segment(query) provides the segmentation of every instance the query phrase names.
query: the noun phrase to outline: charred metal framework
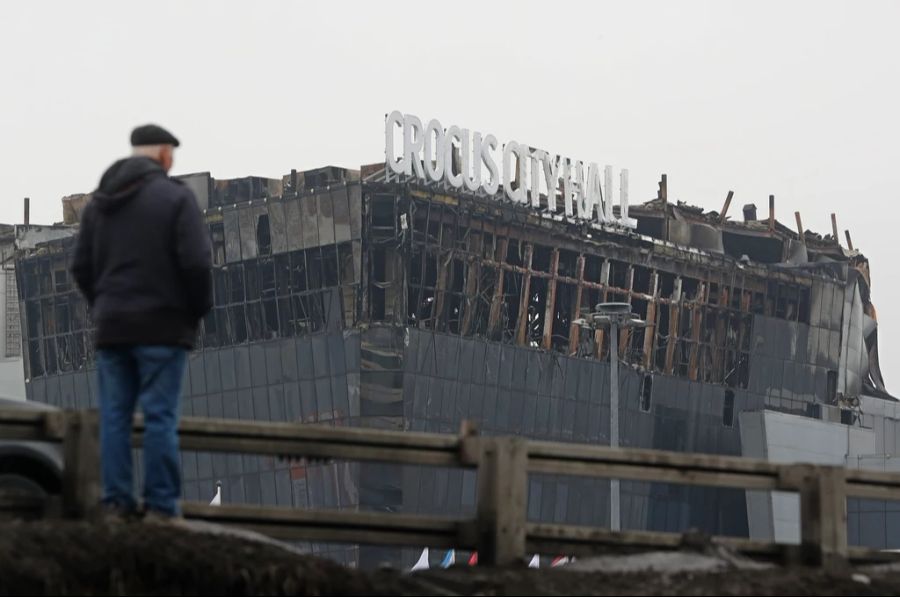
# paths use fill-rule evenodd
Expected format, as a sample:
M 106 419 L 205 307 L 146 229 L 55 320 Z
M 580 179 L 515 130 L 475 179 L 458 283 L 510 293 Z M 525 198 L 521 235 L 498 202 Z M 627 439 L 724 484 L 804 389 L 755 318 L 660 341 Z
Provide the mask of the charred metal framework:
M 609 301 L 628 302 L 649 327 L 620 332 L 620 357 L 649 371 L 747 388 L 752 317 L 753 313 L 809 324 L 809 276 L 775 275 L 733 267 L 724 260 L 693 253 L 681 256 L 675 247 L 655 247 L 645 240 L 599 235 L 582 240 L 527 218 L 517 222 L 514 214 L 489 206 L 486 202 L 402 188 L 371 193 L 372 227 L 372 285 L 368 315 L 373 320 L 393 319 L 426 329 L 486 338 L 573 355 L 604 358 L 610 346 L 602 331 L 591 336 L 572 323 L 586 307 Z M 405 278 L 394 272 L 408 272 Z
M 621 359 L 646 371 L 737 388 L 748 388 L 753 315 L 809 324 L 813 278 L 809 272 L 768 267 L 766 261 L 781 260 L 794 239 L 785 229 L 760 232 L 747 225 L 727 225 L 722 232 L 723 250 L 718 253 L 685 248 L 652 237 L 673 237 L 673 225 L 686 223 L 681 213 L 703 217 L 696 209 L 652 202 L 632 209 L 643 236 L 576 226 L 472 195 L 450 194 L 412 184 L 385 183 L 375 172 L 362 184 L 353 171 L 327 168 L 290 175 L 279 181 L 256 178 L 217 182 L 206 176 L 204 203 L 214 254 L 215 307 L 202 323 L 201 347 L 216 347 L 351 327 L 360 322 L 384 321 L 463 336 L 474 336 L 571 355 L 605 359 L 610 343 L 601 330 L 591 335 L 572 323 L 582 311 L 599 302 L 626 301 L 649 326 L 624 332 L 618 345 Z M 21 271 L 27 339 L 27 377 L 77 370 L 92 360 L 89 316 L 67 273 L 69 239 L 57 250 L 47 247 L 23 261 Z M 832 240 L 821 244 L 833 256 L 841 248 Z M 827 268 L 815 273 L 834 278 Z
M 749 388 L 752 330 L 755 315 L 823 330 L 823 354 L 837 355 L 844 301 L 834 296 L 849 278 L 858 277 L 866 315 L 875 315 L 868 298 L 868 266 L 865 258 L 853 252 L 847 255 L 834 238 L 805 233 L 802 239 L 779 225 L 753 221 L 732 224 L 714 212 L 709 214 L 685 205 L 654 201 L 632 210 L 645 236 L 578 226 L 473 195 L 452 194 L 412 184 L 393 184 L 371 180 L 367 186 L 369 291 L 363 298 L 363 318 L 374 321 L 392 321 L 438 332 L 473 336 L 575 356 L 604 359 L 610 346 L 602 331 L 587 333 L 572 323 L 583 310 L 600 302 L 626 302 L 649 324 L 646 328 L 620 331 L 620 357 L 637 369 L 740 389 Z M 877 365 L 877 349 L 869 342 L 871 368 L 863 382 L 870 390 L 885 393 Z M 838 395 L 836 362 L 819 399 L 833 402 Z M 703 250 L 665 240 L 665 236 L 704 245 Z
M 356 320 L 355 307 L 360 281 L 360 245 L 361 233 L 359 217 L 350 218 L 351 211 L 358 216 L 360 209 L 360 185 L 339 184 L 332 190 L 227 207 L 207 215 L 215 258 L 214 283 L 215 308 L 204 320 L 202 343 L 204 347 L 215 347 L 315 332 L 328 328 L 352 327 Z
M 632 209 L 640 235 L 576 225 L 474 195 L 451 194 L 414 183 L 388 183 L 373 166 L 363 182 L 356 171 L 328 168 L 285 176 L 282 180 L 255 178 L 219 182 L 204 174 L 186 177 L 204 205 L 214 256 L 214 309 L 204 320 L 200 336 L 202 349 L 353 327 L 356 323 L 387 322 L 530 347 L 575 356 L 604 359 L 610 346 L 602 331 L 587 333 L 573 323 L 585 309 L 600 302 L 626 302 L 649 326 L 619 332 L 620 358 L 640 370 L 743 389 L 749 385 L 753 315 L 815 326 L 810 306 L 819 307 L 811 293 L 815 284 L 839 283 L 843 273 L 832 262 L 840 258 L 862 276 L 865 313 L 875 315 L 868 298 L 868 263 L 854 251 L 847 257 L 835 238 L 804 233 L 802 238 L 771 220 L 733 223 L 683 204 L 672 205 L 664 199 L 665 179 L 660 183 L 661 198 Z M 31 250 L 20 267 L 28 378 L 80 369 L 92 360 L 89 316 L 66 271 L 72 238 Z M 838 333 L 842 305 L 836 304 L 827 318 L 815 315 Z M 789 263 L 798 246 L 803 249 L 803 267 L 772 267 L 772 263 Z M 871 386 L 883 390 L 879 372 Z M 829 259 L 822 267 L 811 262 L 822 256 Z M 836 395 L 837 383 L 829 385 L 829 399 Z M 693 239 L 707 250 L 686 247 Z
M 321 173 L 318 178 L 336 184 L 292 193 L 277 197 L 250 198 L 267 187 L 247 178 L 219 187 L 210 179 L 215 207 L 208 209 L 206 215 L 214 256 L 214 307 L 202 324 L 199 349 L 212 348 L 352 327 L 357 320 L 356 308 L 360 285 L 361 241 L 360 184 L 326 178 Z M 68 265 L 75 238 L 70 237 L 29 250 L 27 259 L 20 260 L 21 296 L 25 311 L 23 321 L 27 327 L 26 378 L 80 370 L 93 361 L 90 318 L 86 306 L 70 278 Z
M 364 216 L 360 182 L 335 181 L 324 189 L 305 189 L 276 198 L 253 199 L 208 210 L 207 218 L 214 254 L 214 309 L 203 322 L 202 347 L 216 347 L 353 326 L 358 321 L 387 321 L 466 336 L 476 336 L 573 355 L 604 358 L 610 346 L 602 331 L 588 335 L 572 323 L 587 306 L 609 301 L 627 302 L 649 324 L 646 329 L 622 330 L 619 345 L 622 359 L 645 370 L 746 389 L 748 384 L 752 314 L 809 324 L 810 276 L 737 267 L 725 257 L 705 255 L 613 232 L 604 235 L 582 229 L 580 239 L 558 222 L 549 222 L 471 197 L 445 195 L 405 185 L 367 183 Z M 28 258 L 22 269 L 28 337 L 29 377 L 78 369 L 91 359 L 88 314 L 67 273 L 66 250 Z M 366 218 L 366 293 L 362 286 L 362 217 Z
M 13 265 L 4 265 L 3 273 L 5 277 L 5 290 L 6 294 L 5 311 L 5 330 L 6 338 L 4 356 L 7 358 L 16 358 L 22 356 L 22 348 L 21 325 L 19 309 L 18 295 L 15 271 Z
M 22 323 L 25 332 L 23 343 L 25 350 L 26 378 L 68 372 L 80 369 L 93 360 L 93 350 L 90 335 L 92 328 L 84 301 L 72 283 L 67 267 L 67 254 L 72 248 L 72 240 L 62 242 L 59 250 L 40 252 L 16 268 L 23 312 Z

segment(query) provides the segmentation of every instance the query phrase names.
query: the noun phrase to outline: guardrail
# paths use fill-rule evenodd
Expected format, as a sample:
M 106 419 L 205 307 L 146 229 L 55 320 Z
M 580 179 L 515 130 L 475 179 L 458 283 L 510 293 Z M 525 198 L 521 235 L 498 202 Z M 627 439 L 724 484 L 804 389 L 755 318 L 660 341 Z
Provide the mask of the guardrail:
M 547 473 L 693 485 L 797 492 L 800 496 L 801 541 L 798 546 L 731 537 L 715 537 L 714 541 L 750 555 L 813 565 L 829 565 L 851 560 L 880 560 L 891 556 L 878 551 L 847 547 L 846 496 L 900 501 L 900 475 L 873 471 L 851 470 L 842 467 L 776 463 L 735 457 L 534 441 L 519 437 L 480 437 L 466 423 L 458 436 L 303 424 L 186 418 L 178 426 L 182 450 L 206 452 L 241 452 L 333 460 L 370 461 L 478 469 L 478 492 L 475 518 L 454 518 L 359 511 L 309 510 L 249 505 L 210 506 L 197 503 L 183 503 L 184 516 L 252 529 L 280 539 L 451 548 L 479 551 L 479 563 L 501 565 L 521 560 L 529 553 L 589 554 L 599 549 L 676 548 L 682 539 L 680 534 L 639 531 L 613 531 L 602 528 L 531 522 L 526 517 L 528 473 Z M 63 512 L 70 516 L 88 516 L 97 504 L 99 483 L 97 415 L 92 411 L 39 412 L 0 409 L 0 438 L 61 443 L 66 465 L 63 486 Z M 142 444 L 143 421 L 135 418 L 134 444 Z

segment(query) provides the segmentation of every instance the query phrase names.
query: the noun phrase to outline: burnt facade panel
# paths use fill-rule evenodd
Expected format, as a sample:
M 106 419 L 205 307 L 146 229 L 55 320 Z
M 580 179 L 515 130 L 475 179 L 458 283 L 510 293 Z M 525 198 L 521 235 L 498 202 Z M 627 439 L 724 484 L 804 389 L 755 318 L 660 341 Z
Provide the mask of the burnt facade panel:
M 838 389 L 846 295 L 858 291 L 869 317 L 868 264 L 859 253 L 847 253 L 828 238 L 803 238 L 808 263 L 778 263 L 800 240 L 782 227 L 724 221 L 688 206 L 656 200 L 633 208 L 642 236 L 608 228 L 588 227 L 492 198 L 409 181 L 387 182 L 380 176 L 329 167 L 273 179 L 253 177 L 221 182 L 206 176 L 209 233 L 214 252 L 214 308 L 201 325 L 198 350 L 190 355 L 184 386 L 183 413 L 195 416 L 316 423 L 456 433 L 464 419 L 472 420 L 483 434 L 519 434 L 541 439 L 604 445 L 610 443 L 609 331 L 584 329 L 576 321 L 600 302 L 625 302 L 647 326 L 620 331 L 619 435 L 623 446 L 740 456 L 740 413 L 767 408 L 809 416 L 818 405 L 852 404 Z M 313 464 L 254 456 L 184 454 L 185 497 L 204 500 L 222 480 L 225 502 L 456 514 L 473 512 L 477 482 L 473 472 L 370 464 Z M 67 409 L 97 405 L 90 314 L 65 273 L 73 240 L 64 238 L 21 251 L 16 263 L 28 398 Z M 622 482 L 623 528 L 748 535 L 746 498 L 743 491 Z M 529 480 L 528 516 L 533 520 L 608 525 L 609 481 L 534 474 Z M 889 543 L 896 513 L 888 507 L 865 509 L 854 501 L 847 514 L 851 540 L 873 546 Z M 348 561 L 408 560 L 415 554 L 389 549 L 312 546 L 308 548 Z M 861 382 L 877 390 L 877 369 Z

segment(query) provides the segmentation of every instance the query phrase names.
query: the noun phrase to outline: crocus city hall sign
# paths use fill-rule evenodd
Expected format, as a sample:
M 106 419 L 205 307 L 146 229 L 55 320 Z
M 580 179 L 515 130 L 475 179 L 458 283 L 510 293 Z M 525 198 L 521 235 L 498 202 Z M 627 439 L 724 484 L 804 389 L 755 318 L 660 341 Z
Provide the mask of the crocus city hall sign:
M 424 125 L 418 117 L 394 111 L 386 116 L 385 127 L 386 172 L 390 176 L 414 176 L 422 181 L 447 184 L 451 187 L 498 198 L 500 187 L 510 201 L 526 205 L 550 215 L 563 214 L 567 218 L 589 221 L 598 224 L 636 228 L 636 220 L 628 217 L 628 171 L 620 170 L 619 214 L 613 212 L 613 168 L 607 165 L 602 172 L 596 163 L 588 164 L 557 155 L 513 141 L 500 145 L 494 134 L 483 134 L 453 125 L 445 129 L 438 120 L 432 119 Z

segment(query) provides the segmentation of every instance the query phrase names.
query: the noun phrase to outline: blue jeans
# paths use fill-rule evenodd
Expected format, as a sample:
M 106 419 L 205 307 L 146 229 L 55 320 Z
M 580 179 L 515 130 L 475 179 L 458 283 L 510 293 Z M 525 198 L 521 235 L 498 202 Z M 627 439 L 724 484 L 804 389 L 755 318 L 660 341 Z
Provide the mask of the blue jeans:
M 133 490 L 131 431 L 135 407 L 139 402 L 145 418 L 145 430 L 143 446 L 145 478 L 144 487 L 144 504 L 147 509 L 173 516 L 179 513 L 178 501 L 181 494 L 180 462 L 177 431 L 181 386 L 186 363 L 187 350 L 181 347 L 163 346 L 130 346 L 97 350 L 97 360 L 101 421 L 100 432 L 103 503 L 126 511 L 135 511 L 136 505 Z

